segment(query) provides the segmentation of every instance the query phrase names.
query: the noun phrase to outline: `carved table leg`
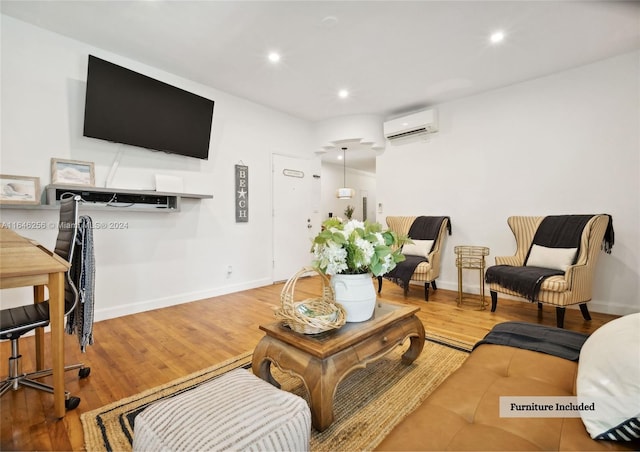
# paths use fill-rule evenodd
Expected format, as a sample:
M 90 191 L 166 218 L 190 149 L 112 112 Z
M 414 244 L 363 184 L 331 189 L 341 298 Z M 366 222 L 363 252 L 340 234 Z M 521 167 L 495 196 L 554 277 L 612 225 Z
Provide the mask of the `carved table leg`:
M 304 371 L 303 378 L 309 392 L 312 417 L 312 424 L 316 430 L 323 431 L 333 423 L 334 419 L 334 396 L 337 386 L 343 375 L 328 371 L 328 368 L 332 367 L 331 363 L 324 364 L 319 360 L 313 359 L 310 366 Z
M 258 344 L 253 355 L 252 370 L 255 375 L 279 388 L 279 383 L 273 378 L 270 369 L 272 363 L 280 370 L 291 375 L 301 378 L 309 395 L 313 427 L 320 431 L 325 430 L 333 421 L 333 398 L 336 386 L 344 374 L 334 372 L 335 368 L 333 364 L 313 357 L 298 349 L 266 335 Z
M 415 316 L 411 318 L 417 334 L 410 337 L 410 345 L 406 352 L 402 356 L 402 362 L 407 365 L 412 363 L 421 353 L 424 347 L 425 341 L 425 331 L 422 322 Z
M 263 380 L 268 382 L 279 389 L 282 387 L 274 378 L 271 373 L 271 360 L 267 357 L 267 353 L 271 339 L 266 335 L 259 343 L 254 351 L 252 359 L 252 370 L 254 374 Z

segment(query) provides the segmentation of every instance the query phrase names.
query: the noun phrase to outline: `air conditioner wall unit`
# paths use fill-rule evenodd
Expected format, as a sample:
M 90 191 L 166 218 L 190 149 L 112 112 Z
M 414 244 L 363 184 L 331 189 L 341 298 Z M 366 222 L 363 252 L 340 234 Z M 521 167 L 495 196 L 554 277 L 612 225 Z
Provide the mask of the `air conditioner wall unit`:
M 387 139 L 392 141 L 413 136 L 437 132 L 437 117 L 435 109 L 428 109 L 401 117 L 386 121 L 383 125 L 384 134 Z

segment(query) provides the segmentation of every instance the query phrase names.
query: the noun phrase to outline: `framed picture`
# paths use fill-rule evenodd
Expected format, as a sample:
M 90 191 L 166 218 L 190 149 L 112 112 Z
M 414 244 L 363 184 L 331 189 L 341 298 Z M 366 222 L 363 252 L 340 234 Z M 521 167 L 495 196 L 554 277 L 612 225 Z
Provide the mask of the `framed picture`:
M 91 186 L 95 185 L 94 163 L 81 161 L 52 158 L 51 161 L 51 178 L 52 184 L 72 185 Z
M 40 205 L 40 182 L 38 177 L 33 177 L 10 175 L 0 175 L 0 204 Z

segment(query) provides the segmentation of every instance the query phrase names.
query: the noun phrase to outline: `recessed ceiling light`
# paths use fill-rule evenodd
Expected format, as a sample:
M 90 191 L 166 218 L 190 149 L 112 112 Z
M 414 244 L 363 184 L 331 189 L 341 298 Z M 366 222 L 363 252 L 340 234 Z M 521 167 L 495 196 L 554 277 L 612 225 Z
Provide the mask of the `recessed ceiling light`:
M 338 92 L 338 96 L 343 99 L 347 98 L 349 95 L 349 91 L 345 89 L 343 89 Z
M 321 25 L 328 28 L 334 27 L 338 22 L 338 21 L 337 17 L 333 16 L 325 16 L 321 21 Z
M 276 63 L 280 61 L 281 57 L 279 53 L 275 52 L 270 52 L 268 56 L 269 61 L 273 63 Z
M 342 160 L 343 158 L 343 156 L 339 154 L 337 157 L 338 160 Z
M 502 42 L 504 39 L 505 35 L 503 31 L 497 31 L 493 33 L 492 33 L 490 37 L 490 39 L 491 43 L 496 44 Z

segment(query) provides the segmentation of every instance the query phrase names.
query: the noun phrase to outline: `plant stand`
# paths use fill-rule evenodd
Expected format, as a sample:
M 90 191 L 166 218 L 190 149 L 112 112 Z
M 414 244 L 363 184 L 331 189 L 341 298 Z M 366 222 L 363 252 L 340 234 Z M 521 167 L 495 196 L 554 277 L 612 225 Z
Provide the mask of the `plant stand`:
M 458 306 L 461 306 L 463 300 L 462 279 L 462 269 L 474 269 L 479 271 L 480 287 L 480 302 L 481 300 L 480 310 L 484 310 L 486 305 L 485 296 L 484 276 L 485 270 L 485 256 L 489 255 L 489 248 L 480 246 L 457 246 L 453 248 L 456 255 L 456 264 L 458 271 L 458 295 L 457 302 Z

